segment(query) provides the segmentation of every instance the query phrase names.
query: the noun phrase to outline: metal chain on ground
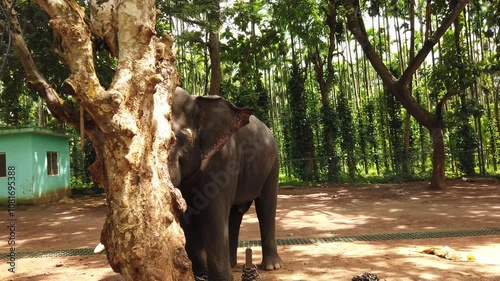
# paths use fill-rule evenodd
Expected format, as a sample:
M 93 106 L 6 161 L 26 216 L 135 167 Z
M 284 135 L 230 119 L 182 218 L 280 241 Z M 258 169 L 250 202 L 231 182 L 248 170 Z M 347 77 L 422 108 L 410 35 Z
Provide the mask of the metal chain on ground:
M 260 275 L 257 270 L 257 268 L 254 264 L 251 268 L 244 266 L 243 269 L 243 271 L 241 279 L 243 281 L 262 281 L 262 279 Z
M 262 281 L 262 279 L 257 270 L 257 268 L 253 263 L 252 251 L 251 247 L 247 246 L 245 253 L 245 263 L 243 267 L 243 270 L 241 278 L 242 281 Z
M 353 277 L 351 281 L 379 281 L 378 275 L 370 273 L 367 272 L 360 276 Z

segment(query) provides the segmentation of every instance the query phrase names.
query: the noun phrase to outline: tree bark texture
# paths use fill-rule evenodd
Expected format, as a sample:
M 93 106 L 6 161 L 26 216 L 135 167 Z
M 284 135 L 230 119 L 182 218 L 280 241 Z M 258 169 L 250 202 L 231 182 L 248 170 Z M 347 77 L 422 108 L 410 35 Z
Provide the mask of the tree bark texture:
M 404 141 L 403 169 L 404 173 L 409 174 L 410 172 L 410 143 L 411 121 L 411 114 L 406 110 L 405 118 Z M 411 61 L 415 56 L 415 0 L 411 0 L 409 1 L 410 39 L 410 43 L 409 60 Z M 410 79 L 410 81 L 408 84 L 409 92 L 413 97 L 413 79 Z
M 431 136 L 433 148 L 432 165 L 433 169 L 432 170 L 431 182 L 428 189 L 437 190 L 442 189 L 446 187 L 445 172 L 445 151 L 443 130 L 439 126 L 435 126 L 437 127 L 431 131 Z
M 211 71 L 210 74 L 210 84 L 209 95 L 220 95 L 221 79 L 221 69 L 220 52 L 219 31 L 209 31 L 209 38 L 208 45 L 210 60 Z
M 209 12 L 209 19 L 214 26 L 210 28 L 209 33 L 208 47 L 210 59 L 211 67 L 210 78 L 210 84 L 209 95 L 220 95 L 221 79 L 221 70 L 220 51 L 220 47 L 219 30 L 221 25 L 220 12 L 220 0 L 212 0 L 213 7 L 211 12 Z
M 100 241 L 106 246 L 108 260 L 113 270 L 122 274 L 126 280 L 193 280 L 190 262 L 184 249 L 185 239 L 178 218 L 186 206 L 179 191 L 172 186 L 167 163 L 168 152 L 174 140 L 169 119 L 171 114 L 170 97 L 179 81 L 174 65 L 173 38 L 165 34 L 159 37 L 155 33 L 155 21 L 156 15 L 155 2 L 151 0 L 109 1 L 91 1 L 93 22 L 89 25 L 82 7 L 75 0 L 34 0 L 51 18 L 50 25 L 62 40 L 62 57 L 72 74 L 64 83 L 73 96 L 74 100 L 63 100 L 37 69 L 24 40 L 15 13 L 10 17 L 10 24 L 15 28 L 13 34 L 13 46 L 27 73 L 29 84 L 44 97 L 51 112 L 56 118 L 77 127 L 79 120 L 78 105 L 82 106 L 85 111 L 85 129 L 96 151 L 97 159 L 90 169 L 93 180 L 105 187 L 108 211 Z M 93 56 L 92 32 L 108 44 L 112 54 L 118 58 L 118 65 L 113 81 L 107 90 L 102 87 L 95 72 Z M 2 6 L 10 8 L 11 0 L 2 0 Z

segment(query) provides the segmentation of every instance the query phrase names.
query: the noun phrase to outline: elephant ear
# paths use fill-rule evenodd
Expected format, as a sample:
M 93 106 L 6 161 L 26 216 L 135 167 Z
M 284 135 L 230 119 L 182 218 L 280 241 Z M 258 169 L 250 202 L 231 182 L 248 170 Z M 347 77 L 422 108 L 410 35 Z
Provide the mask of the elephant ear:
M 214 153 L 220 150 L 237 130 L 249 123 L 249 118 L 253 112 L 253 110 L 248 108 L 240 108 L 235 106 L 227 100 L 217 96 L 198 96 L 196 99 L 196 103 L 199 111 L 198 113 L 199 135 L 199 143 L 202 154 L 202 159 L 206 160 L 211 157 Z

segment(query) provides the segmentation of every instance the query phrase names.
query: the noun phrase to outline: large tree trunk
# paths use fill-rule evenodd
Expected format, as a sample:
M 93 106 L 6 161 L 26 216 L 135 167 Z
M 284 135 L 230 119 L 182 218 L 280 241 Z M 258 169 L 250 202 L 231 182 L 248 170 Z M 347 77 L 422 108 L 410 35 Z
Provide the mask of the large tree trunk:
M 191 266 L 184 249 L 184 235 L 177 218 L 185 208 L 185 203 L 180 194 L 171 184 L 167 160 L 168 151 L 174 139 L 171 133 L 169 97 L 179 82 L 175 71 L 171 37 L 166 35 L 159 38 L 155 35 L 155 23 L 156 11 L 154 1 L 132 0 L 124 2 L 110 1 L 90 1 L 93 8 L 92 28 L 88 26 L 83 9 L 74 1 L 60 1 L 34 0 L 51 16 L 50 25 L 61 37 L 63 57 L 72 74 L 65 82 L 68 89 L 86 112 L 86 132 L 93 144 L 96 152 L 96 161 L 91 168 L 92 179 L 104 187 L 108 206 L 108 212 L 100 240 L 106 245 L 108 260 L 113 270 L 122 274 L 126 280 L 193 280 Z M 26 71 L 30 86 L 40 92 L 55 117 L 74 126 L 79 124 L 78 107 L 71 101 L 63 100 L 37 69 L 24 40 L 21 28 L 14 12 L 9 20 L 13 30 L 13 46 Z M 113 82 L 106 91 L 100 84 L 94 69 L 91 28 L 97 36 L 102 36 L 118 58 L 118 66 Z M 8 0 L 1 0 L 5 10 L 9 10 L 12 3 Z
M 407 175 L 411 173 L 410 164 L 410 144 L 411 122 L 411 114 L 406 110 L 405 122 L 404 137 L 404 147 L 403 166 L 403 170 Z M 415 0 L 409 0 L 410 32 L 410 41 L 409 60 L 411 61 L 415 56 Z M 413 79 L 410 79 L 408 86 L 410 95 L 413 95 Z
M 438 190 L 446 187 L 445 174 L 445 151 L 443 129 L 439 126 L 434 126 L 436 127 L 430 130 L 433 148 L 432 163 L 432 168 L 433 166 L 432 173 L 431 182 L 429 188 L 430 189 Z

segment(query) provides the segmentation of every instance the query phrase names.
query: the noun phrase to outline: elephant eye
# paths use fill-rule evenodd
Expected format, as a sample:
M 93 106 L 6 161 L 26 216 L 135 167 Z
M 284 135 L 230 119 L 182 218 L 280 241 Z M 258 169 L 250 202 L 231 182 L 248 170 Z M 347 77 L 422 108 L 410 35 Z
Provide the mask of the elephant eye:
M 180 143 L 178 144 L 183 144 L 188 141 L 192 141 L 192 137 L 193 135 L 191 130 L 189 129 L 183 129 L 179 131 L 175 134 L 176 140 Z

